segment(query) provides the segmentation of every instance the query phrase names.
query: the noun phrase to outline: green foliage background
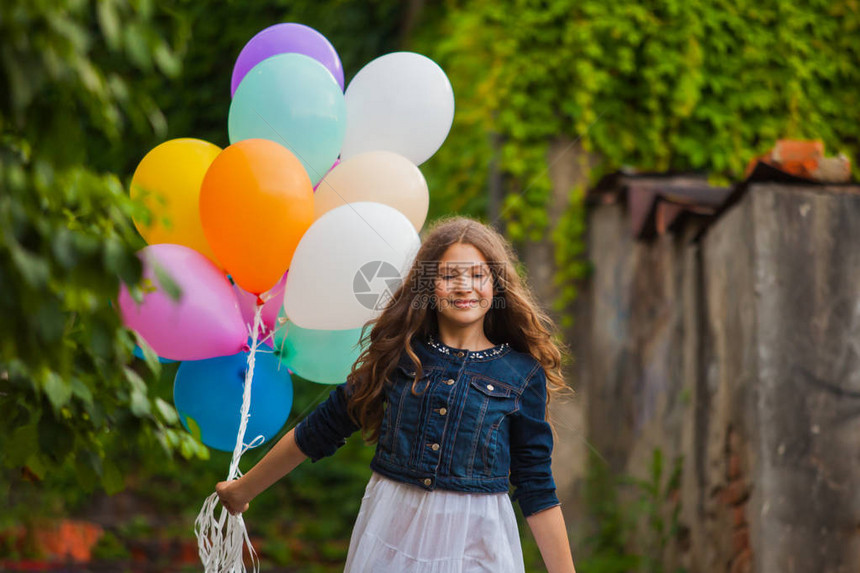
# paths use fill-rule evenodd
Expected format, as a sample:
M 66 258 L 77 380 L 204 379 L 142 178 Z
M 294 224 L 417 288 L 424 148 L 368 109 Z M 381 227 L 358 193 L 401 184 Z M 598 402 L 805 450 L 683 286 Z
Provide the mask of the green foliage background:
M 860 45 L 860 7 L 855 0 L 816 1 L 652 0 L 637 2 L 607 2 L 600 0 L 449 1 L 444 14 L 415 39 L 419 50 L 433 57 L 449 74 L 457 99 L 457 115 L 451 135 L 428 168 L 431 188 L 440 200 L 435 205 L 486 215 L 489 166 L 494 161 L 505 177 L 506 187 L 502 215 L 509 237 L 516 242 L 539 241 L 546 235 L 551 199 L 547 152 L 553 140 L 566 145 L 576 142 L 599 159 L 590 179 L 628 166 L 643 171 L 702 171 L 722 180 L 740 180 L 748 160 L 770 149 L 778 138 L 821 139 L 830 154 L 846 153 L 857 167 L 860 149 Z M 583 189 L 571 189 L 570 202 L 551 238 L 556 248 L 557 282 L 561 295 L 554 305 L 561 311 L 576 295 L 575 281 L 585 275 Z
M 22 524 L 29 530 L 46 517 L 87 516 L 106 494 L 128 491 L 143 504 L 135 519 L 110 531 L 96 555 L 127 559 L 129 537 L 156 537 L 166 530 L 183 539 L 191 536 L 191 524 L 203 500 L 226 474 L 230 456 L 208 451 L 180 427 L 172 402 L 172 382 L 176 366 L 132 359 L 135 337 L 122 327 L 112 303 L 122 280 L 134 288 L 141 271 L 135 252 L 144 245 L 130 221 L 140 208 L 128 199 L 127 186 L 134 168 L 146 152 L 169 137 L 194 136 L 226 146 L 231 67 L 242 46 L 259 30 L 279 21 L 298 21 L 315 27 L 340 47 L 343 61 L 353 72 L 378 54 L 395 49 L 399 18 L 397 2 L 159 2 L 115 0 L 36 3 L 13 0 L 0 6 L 0 77 L 9 90 L 0 90 L 0 310 L 0 505 L 0 559 L 33 556 L 31 543 L 6 535 Z M 367 479 L 370 450 L 353 439 L 332 464 L 307 464 L 285 488 L 274 488 L 254 504 L 266 540 L 294 540 L 293 544 L 263 542 L 272 561 L 318 562 L 336 569 Z M 318 385 L 296 380 L 296 413 L 322 399 Z M 252 451 L 242 465 L 256 461 Z M 313 513 L 317 520 L 298 519 Z
M 171 42 L 172 28 L 155 25 L 156 13 L 147 5 L 97 5 L 70 1 L 46 6 L 22 2 L 5 2 L 0 11 L 4 89 L 0 101 L 0 283 L 2 287 L 0 333 L 0 450 L 6 478 L 0 484 L 4 494 L 9 495 L 13 472 L 26 468 L 27 475 L 50 481 L 57 470 L 73 471 L 84 488 L 99 484 L 109 491 L 121 490 L 124 468 L 109 454 L 114 448 L 132 445 L 165 451 L 181 450 L 187 455 L 205 455 L 205 450 L 176 428 L 176 413 L 167 401 L 150 393 L 145 378 L 158 374 L 158 363 L 130 366 L 133 337 L 121 327 L 111 303 L 121 280 L 134 284 L 140 278 L 140 266 L 133 252 L 143 245 L 129 219 L 136 207 L 129 200 L 118 171 L 104 161 L 109 149 L 121 149 L 125 137 L 161 138 L 167 133 L 165 120 L 151 95 L 140 88 L 144 74 L 175 75 L 181 67 Z
M 458 107 L 455 128 L 436 163 L 448 189 L 469 197 L 481 195 L 486 187 L 486 167 L 492 154 L 488 133 L 503 136 L 500 162 L 512 185 L 507 200 L 517 239 L 528 229 L 546 224 L 545 206 L 550 183 L 547 176 L 546 155 L 548 141 L 561 137 L 581 139 L 586 149 L 601 157 L 600 174 L 629 165 L 645 171 L 702 170 L 733 178 L 740 177 L 748 160 L 770 148 L 778 137 L 823 139 L 829 151 L 857 155 L 860 105 L 860 45 L 854 40 L 860 28 L 860 8 L 855 1 L 757 2 L 654 0 L 646 2 L 603 2 L 595 0 L 519 0 L 505 3 L 477 0 L 451 3 L 440 27 L 431 27 L 415 42 L 442 65 L 454 85 Z
M 203 448 L 179 427 L 171 402 L 173 366 L 131 359 L 134 337 L 121 327 L 111 302 L 122 280 L 134 286 L 141 273 L 135 253 L 143 244 L 129 219 L 140 207 L 128 200 L 127 183 L 137 163 L 150 148 L 172 137 L 197 137 L 225 146 L 231 67 L 242 46 L 256 31 L 279 21 L 297 21 L 318 29 L 338 48 L 348 79 L 372 57 L 406 47 L 431 56 L 449 74 L 458 109 L 449 139 L 423 168 L 432 192 L 431 218 L 453 211 L 487 218 L 490 166 L 495 164 L 506 182 L 502 215 L 508 235 L 517 243 L 550 239 L 556 247 L 561 308 L 576 295 L 575 280 L 583 275 L 584 189 L 570 189 L 570 203 L 551 237 L 546 236 L 551 206 L 547 153 L 552 142 L 578 143 L 598 161 L 591 179 L 628 165 L 643 170 L 702 170 L 724 179 L 739 179 L 748 160 L 783 137 L 822 139 L 830 153 L 844 152 L 858 163 L 860 123 L 860 6 L 856 0 L 802 1 L 651 0 L 637 3 L 588 0 L 467 0 L 438 3 L 351 0 L 240 2 L 116 0 L 5 1 L 0 10 L 0 142 L 0 469 L 1 529 L 40 517 L 85 513 L 99 490 L 114 493 L 127 487 L 155 508 L 104 546 L 105 554 L 122 555 L 122 535 L 151 532 L 166 520 L 184 534 L 200 502 L 227 470 L 226 458 Z M 354 438 L 332 461 L 304 465 L 291 478 L 256 501 L 251 515 L 264 533 L 264 550 L 273 562 L 317 561 L 321 570 L 336 570 L 368 473 L 369 450 Z M 319 386 L 296 380 L 297 414 L 319 401 Z M 616 534 L 604 547 L 622 547 Z M 533 547 L 527 546 L 527 560 L 537 560 Z

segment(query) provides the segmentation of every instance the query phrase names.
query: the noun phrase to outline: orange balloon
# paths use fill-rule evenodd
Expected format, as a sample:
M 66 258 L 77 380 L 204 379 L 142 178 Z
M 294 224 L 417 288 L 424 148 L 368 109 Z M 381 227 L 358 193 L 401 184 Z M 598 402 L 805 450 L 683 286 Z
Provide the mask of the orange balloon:
M 216 256 L 236 283 L 246 291 L 256 294 L 266 292 L 278 282 L 288 268 L 299 240 L 312 223 L 314 215 L 313 190 L 310 179 L 300 161 L 282 145 L 266 139 L 247 139 L 229 146 L 217 156 L 205 174 L 200 191 L 200 215 L 205 236 Z

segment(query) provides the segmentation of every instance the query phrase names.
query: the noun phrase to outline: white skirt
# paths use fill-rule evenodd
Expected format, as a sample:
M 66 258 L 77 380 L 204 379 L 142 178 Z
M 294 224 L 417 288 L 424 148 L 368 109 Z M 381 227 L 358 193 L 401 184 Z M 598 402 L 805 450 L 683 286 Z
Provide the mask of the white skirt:
M 525 573 L 517 524 L 511 501 L 507 493 L 488 494 L 455 492 L 443 490 L 427 491 L 419 487 L 394 481 L 374 472 L 367 486 L 352 535 L 344 573 Z

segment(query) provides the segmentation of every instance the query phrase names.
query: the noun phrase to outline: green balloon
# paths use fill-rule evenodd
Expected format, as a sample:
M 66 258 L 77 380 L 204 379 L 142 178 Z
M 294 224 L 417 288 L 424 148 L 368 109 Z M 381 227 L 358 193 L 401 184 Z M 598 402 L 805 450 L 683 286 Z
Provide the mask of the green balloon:
M 247 139 L 260 138 L 275 141 L 290 150 L 304 166 L 313 184 L 317 184 L 336 161 L 344 139 L 346 124 L 346 102 L 340 86 L 325 66 L 312 58 L 301 54 L 289 53 L 272 56 L 253 67 L 238 86 L 230 106 L 228 116 L 228 133 L 231 144 Z
M 318 330 L 299 327 L 287 319 L 282 308 L 278 321 L 278 326 L 274 334 L 274 345 L 276 354 L 282 363 L 300 377 L 313 382 L 324 384 L 339 384 L 346 381 L 346 377 L 363 349 L 359 345 L 362 328 L 342 330 Z

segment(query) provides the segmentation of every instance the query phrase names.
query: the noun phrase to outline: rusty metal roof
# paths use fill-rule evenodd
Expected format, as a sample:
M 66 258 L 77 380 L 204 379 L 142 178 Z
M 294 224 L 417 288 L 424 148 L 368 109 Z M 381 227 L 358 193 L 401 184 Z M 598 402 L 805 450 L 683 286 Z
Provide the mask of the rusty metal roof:
M 713 221 L 717 220 L 724 212 L 743 197 L 753 183 L 769 182 L 790 185 L 816 186 L 822 184 L 812 179 L 795 175 L 763 161 L 759 161 L 750 167 L 746 180 L 729 187 L 711 185 L 706 175 L 695 173 L 642 173 L 626 170 L 613 173 L 604 177 L 589 191 L 586 200 L 589 205 L 621 203 L 627 204 L 632 234 L 639 239 L 649 239 L 679 229 L 683 222 L 696 217 L 702 222 L 695 238 L 700 238 Z M 849 187 L 850 185 L 832 185 L 828 187 Z
M 589 193 L 588 200 L 591 204 L 626 203 L 630 217 L 631 230 L 637 238 L 647 239 L 673 230 L 688 216 L 713 216 L 732 192 L 732 188 L 710 185 L 705 175 L 695 174 L 662 174 L 619 172 L 603 178 Z

